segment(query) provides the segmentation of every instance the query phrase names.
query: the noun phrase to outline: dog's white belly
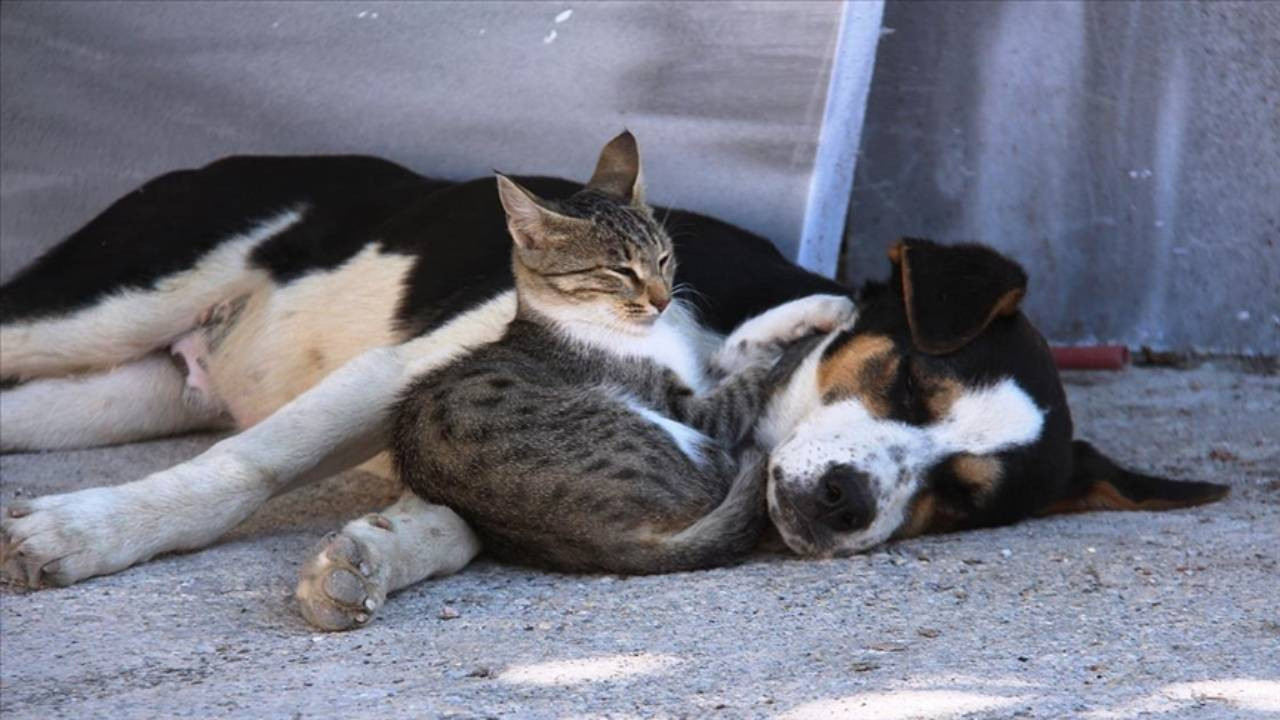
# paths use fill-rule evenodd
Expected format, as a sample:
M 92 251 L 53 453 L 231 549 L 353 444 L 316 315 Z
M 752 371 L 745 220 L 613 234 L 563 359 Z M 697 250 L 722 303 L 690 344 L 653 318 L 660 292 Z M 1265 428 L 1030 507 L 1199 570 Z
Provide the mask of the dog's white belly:
M 197 330 L 199 341 L 185 344 L 195 352 L 185 362 L 205 374 L 189 373 L 189 381 L 207 383 L 208 401 L 222 405 L 241 429 L 256 424 L 365 350 L 400 343 L 394 317 L 404 289 L 404 281 L 415 259 L 411 256 L 382 253 L 372 244 L 335 270 L 304 276 L 284 286 L 266 285 L 243 297 L 229 301 L 230 310 L 216 309 L 212 313 L 226 315 Z

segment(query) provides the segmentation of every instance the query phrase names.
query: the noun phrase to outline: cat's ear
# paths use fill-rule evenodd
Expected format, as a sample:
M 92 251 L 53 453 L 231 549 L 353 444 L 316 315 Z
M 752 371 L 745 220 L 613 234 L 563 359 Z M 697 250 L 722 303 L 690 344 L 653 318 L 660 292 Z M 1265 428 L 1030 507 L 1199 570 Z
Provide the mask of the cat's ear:
M 632 205 L 639 206 L 644 202 L 643 180 L 639 152 L 635 137 L 626 130 L 611 140 L 602 150 L 594 172 L 586 187 L 612 195 Z
M 495 173 L 497 181 L 500 199 L 506 213 L 508 229 L 514 242 L 521 248 L 527 250 L 536 250 L 547 249 L 550 238 L 550 229 L 557 224 L 561 225 L 572 222 L 572 220 L 546 207 L 544 202 L 534 194 L 503 174 Z

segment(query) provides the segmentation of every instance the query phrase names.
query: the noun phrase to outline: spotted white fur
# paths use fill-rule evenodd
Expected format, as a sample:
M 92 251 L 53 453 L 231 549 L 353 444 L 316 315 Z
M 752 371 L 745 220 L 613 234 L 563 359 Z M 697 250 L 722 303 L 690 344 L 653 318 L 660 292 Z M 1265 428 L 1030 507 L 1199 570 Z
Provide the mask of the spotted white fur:
M 887 540 L 904 523 L 911 499 L 919 492 L 927 468 L 954 453 L 989 454 L 1034 442 L 1043 430 L 1043 412 L 1017 383 L 1008 377 L 988 387 L 970 389 L 955 400 L 945 418 L 922 427 L 873 416 L 856 397 L 821 406 L 817 377 L 818 363 L 828 341 L 808 356 L 780 397 L 771 405 L 758 428 L 758 439 L 771 451 L 768 499 L 771 516 L 787 545 L 800 554 L 844 554 L 863 550 Z M 876 505 L 874 519 L 866 528 L 841 534 L 816 526 L 791 509 L 790 498 L 817 493 L 824 473 L 837 464 L 850 466 L 868 475 Z

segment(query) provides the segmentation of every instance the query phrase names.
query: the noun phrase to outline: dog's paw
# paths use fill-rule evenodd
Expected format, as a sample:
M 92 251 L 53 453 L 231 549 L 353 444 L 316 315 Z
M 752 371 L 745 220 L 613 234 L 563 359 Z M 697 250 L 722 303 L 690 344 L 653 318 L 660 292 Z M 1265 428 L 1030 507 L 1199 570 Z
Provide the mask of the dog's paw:
M 95 488 L 76 492 L 17 501 L 0 511 L 0 575 L 8 582 L 31 588 L 69 585 L 86 578 L 120 570 L 132 564 L 127 558 L 113 558 L 112 553 L 119 545 L 115 496 L 111 488 Z
M 387 593 L 387 572 L 377 553 L 377 544 L 368 542 L 360 537 L 368 530 L 386 532 L 384 516 L 374 514 L 350 524 L 340 533 L 331 533 L 324 538 L 314 554 L 304 565 L 296 594 L 302 614 L 315 627 L 328 631 L 346 630 L 367 625 L 385 601 Z
M 777 359 L 789 344 L 810 335 L 830 332 L 849 325 L 857 318 L 856 305 L 847 297 L 835 295 L 813 295 L 783 304 L 745 322 L 727 338 L 713 360 L 714 364 L 726 373 L 739 372 L 749 367 L 767 365 Z

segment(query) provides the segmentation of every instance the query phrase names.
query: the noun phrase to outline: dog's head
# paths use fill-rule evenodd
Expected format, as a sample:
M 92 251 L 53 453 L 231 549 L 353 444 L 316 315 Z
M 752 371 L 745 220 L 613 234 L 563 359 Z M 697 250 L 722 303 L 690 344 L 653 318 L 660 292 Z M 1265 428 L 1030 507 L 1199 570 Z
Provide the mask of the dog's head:
M 1020 266 L 988 248 L 976 245 L 944 246 L 924 240 L 904 240 L 890 251 L 892 274 L 887 284 L 869 289 L 854 327 L 829 336 L 808 354 L 762 420 L 759 436 L 771 449 L 768 496 L 770 514 L 785 543 L 805 555 L 838 555 L 860 551 L 895 537 L 1009 523 L 1035 514 L 1090 509 L 1133 509 L 1181 506 L 1220 498 L 1225 489 L 1205 483 L 1180 483 L 1131 473 L 1115 466 L 1085 443 L 1072 442 L 1072 421 L 1048 345 L 1018 309 L 1028 281 Z

